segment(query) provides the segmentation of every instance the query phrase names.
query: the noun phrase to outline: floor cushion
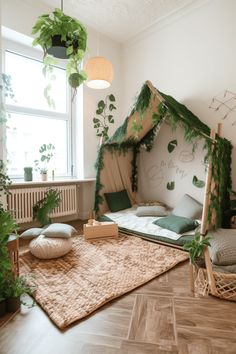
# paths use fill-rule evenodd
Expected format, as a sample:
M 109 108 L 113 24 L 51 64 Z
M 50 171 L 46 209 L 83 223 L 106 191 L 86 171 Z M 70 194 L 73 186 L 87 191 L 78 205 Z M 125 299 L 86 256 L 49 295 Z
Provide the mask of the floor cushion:
M 231 265 L 236 264 L 236 230 L 234 229 L 217 229 L 219 230 L 209 232 L 209 236 L 211 237 L 210 242 L 211 246 L 209 248 L 210 257 L 211 257 L 213 264 L 215 264 L 221 266 Z
M 29 247 L 31 253 L 36 257 L 40 259 L 50 259 L 57 258 L 63 256 L 69 252 L 71 250 L 72 246 L 72 239 L 70 238 L 49 238 L 43 235 L 40 235 L 35 239 L 30 242 Z
M 50 225 L 41 232 L 41 234 L 47 236 L 47 237 L 60 238 L 69 238 L 73 235 L 78 233 L 77 232 L 75 228 L 70 225 L 61 223 L 54 223 Z
M 33 228 L 29 229 L 23 232 L 20 236 L 20 238 L 24 239 L 28 239 L 29 240 L 37 237 L 42 233 L 44 229 L 42 228 Z

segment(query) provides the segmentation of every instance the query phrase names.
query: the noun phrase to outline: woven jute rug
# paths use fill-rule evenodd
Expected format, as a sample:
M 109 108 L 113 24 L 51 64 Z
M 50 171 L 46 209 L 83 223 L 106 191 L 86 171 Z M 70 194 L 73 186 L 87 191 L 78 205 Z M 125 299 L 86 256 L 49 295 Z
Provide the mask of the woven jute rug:
M 20 257 L 20 266 L 21 274 L 34 273 L 37 289 L 34 295 L 36 301 L 44 310 L 55 324 L 62 330 L 72 323 L 87 316 L 106 303 L 122 295 L 147 282 L 170 269 L 180 262 L 185 260 L 189 257 L 186 252 L 165 246 L 143 240 L 137 237 L 120 235 L 119 239 L 102 240 L 90 242 L 86 242 L 82 236 L 73 237 L 73 248 L 67 255 L 61 258 L 53 260 L 40 260 L 36 258 L 28 252 Z

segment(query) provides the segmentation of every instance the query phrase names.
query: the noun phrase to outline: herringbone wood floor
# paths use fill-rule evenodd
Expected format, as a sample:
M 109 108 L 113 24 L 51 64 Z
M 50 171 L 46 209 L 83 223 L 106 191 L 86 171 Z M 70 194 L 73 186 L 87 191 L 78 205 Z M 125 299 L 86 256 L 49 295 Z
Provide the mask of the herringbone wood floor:
M 119 354 L 166 354 L 170 353 L 193 354 L 236 354 L 236 303 L 228 302 L 211 297 L 207 298 L 195 298 L 190 294 L 189 285 L 188 263 L 185 262 L 143 286 L 120 298 L 108 304 L 86 319 L 72 326 L 64 332 L 59 331 L 50 321 L 43 311 L 38 307 L 29 310 L 23 309 L 22 313 L 17 315 L 4 327 L 0 329 L 0 354 Z

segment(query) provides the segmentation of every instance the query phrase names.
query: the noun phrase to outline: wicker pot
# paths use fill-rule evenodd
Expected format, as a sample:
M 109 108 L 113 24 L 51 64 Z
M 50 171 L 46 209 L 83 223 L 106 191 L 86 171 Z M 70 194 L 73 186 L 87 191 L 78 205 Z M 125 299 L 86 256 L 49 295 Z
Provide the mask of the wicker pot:
M 195 262 L 195 266 L 197 266 L 199 268 L 206 268 L 205 259 L 201 257 L 196 257 Z
M 0 303 L 0 317 L 3 317 L 6 313 L 6 300 L 4 299 L 5 300 L 1 300 Z
M 21 305 L 21 303 L 20 296 L 16 297 L 12 297 L 7 299 L 6 302 L 7 308 L 7 312 L 15 312 L 19 310 Z

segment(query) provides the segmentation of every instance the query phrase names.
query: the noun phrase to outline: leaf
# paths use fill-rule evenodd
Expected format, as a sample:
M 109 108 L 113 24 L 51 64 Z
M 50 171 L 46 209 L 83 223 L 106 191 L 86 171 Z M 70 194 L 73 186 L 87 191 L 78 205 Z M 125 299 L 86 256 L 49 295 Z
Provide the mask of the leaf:
M 192 184 L 196 187 L 199 188 L 203 188 L 205 186 L 205 182 L 203 180 L 199 180 L 197 177 L 197 176 L 194 175 L 192 180 Z
M 175 188 L 175 182 L 173 181 L 169 182 L 168 182 L 166 186 L 167 189 L 170 190 L 174 190 Z
M 171 141 L 170 141 L 167 148 L 168 148 L 168 152 L 171 153 L 172 153 L 174 149 L 175 149 L 178 144 L 176 139 Z
M 117 108 L 112 104 L 109 105 L 109 110 L 111 111 Z
M 160 117 L 157 113 L 153 113 L 152 117 L 152 121 L 153 125 L 157 125 L 160 119 Z
M 108 115 L 108 118 L 107 116 L 109 123 L 112 123 L 112 120 L 114 123 L 113 115 Z
M 93 118 L 93 123 L 98 123 L 99 121 L 99 119 L 97 118 Z
M 109 99 L 111 102 L 115 102 L 115 98 L 113 94 L 111 94 L 109 95 Z
M 99 115 L 101 115 L 103 113 L 103 109 L 100 108 L 96 110 L 96 114 Z
M 103 110 L 105 107 L 105 102 L 102 100 L 101 99 L 98 103 L 98 108 Z

